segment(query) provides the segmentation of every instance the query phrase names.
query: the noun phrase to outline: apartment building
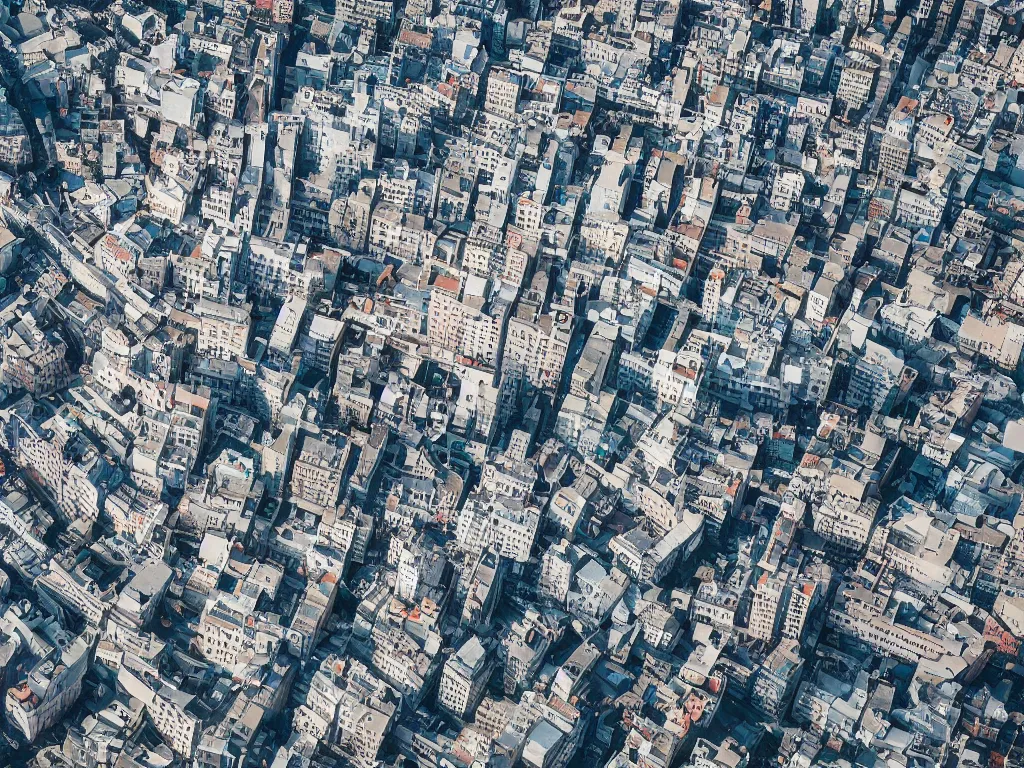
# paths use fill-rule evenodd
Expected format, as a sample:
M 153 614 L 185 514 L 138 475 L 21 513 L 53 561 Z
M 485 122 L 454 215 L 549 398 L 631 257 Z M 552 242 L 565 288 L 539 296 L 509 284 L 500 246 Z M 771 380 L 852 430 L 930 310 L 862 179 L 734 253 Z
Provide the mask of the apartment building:
M 736 615 L 739 608 L 739 596 L 736 591 L 726 586 L 713 581 L 706 581 L 699 586 L 690 604 L 690 614 L 694 620 L 702 623 L 709 624 L 723 632 L 730 633 L 736 622 Z
M 207 86 L 203 100 L 203 110 L 211 120 L 221 119 L 228 122 L 234 119 L 238 100 L 234 85 L 233 73 L 224 68 L 219 68 L 207 81 Z
M 332 363 L 339 348 L 346 325 L 343 321 L 320 314 L 315 314 L 312 318 L 308 330 L 301 339 L 302 363 L 304 368 L 321 372 L 327 374 L 331 369 Z
M 878 500 L 868 497 L 864 482 L 835 473 L 828 477 L 825 495 L 818 505 L 812 507 L 813 530 L 825 540 L 827 546 L 836 554 L 847 557 L 855 557 L 860 555 L 868 543 L 878 507 Z
M 947 196 L 938 191 L 925 188 L 921 185 L 904 182 L 899 190 L 894 218 L 901 225 L 913 228 L 930 227 L 938 226 L 942 221 L 948 205 L 948 200 Z
M 776 634 L 779 610 L 782 602 L 785 585 L 778 579 L 773 578 L 768 574 L 762 574 L 754 588 L 750 612 L 748 619 L 747 633 L 750 637 L 768 642 L 772 641 Z
M 580 746 L 586 731 L 585 719 L 579 710 L 554 693 L 547 697 L 533 691 L 527 691 L 522 696 L 498 741 L 503 750 L 509 750 L 514 755 L 518 754 L 523 765 L 529 768 L 565 768 Z
M 164 678 L 146 679 L 122 665 L 117 672 L 117 684 L 131 696 L 143 702 L 154 727 L 175 754 L 181 757 L 191 757 L 195 752 L 202 725 L 199 703 L 195 695 L 186 693 Z
M 461 721 L 471 718 L 483 695 L 486 686 L 495 666 L 493 657 L 476 635 L 472 635 L 444 665 L 441 676 L 438 693 L 438 704 Z
M 230 670 L 240 663 L 244 663 L 255 654 L 264 654 L 273 659 L 286 631 L 281 627 L 277 616 L 255 613 L 253 601 L 216 591 L 208 597 L 199 622 L 197 641 L 198 650 L 206 660 Z
M 1004 370 L 1015 371 L 1020 363 L 1022 350 L 1024 346 L 1024 326 L 1009 322 L 1001 322 L 995 318 L 984 320 L 970 313 L 964 320 L 957 335 L 957 345 L 965 353 L 987 358 Z
M 557 605 L 564 605 L 572 583 L 573 574 L 577 565 L 578 555 L 571 549 L 571 545 L 567 540 L 563 539 L 549 546 L 541 555 L 540 562 L 540 576 L 538 584 L 538 594 L 545 600 L 550 601 Z
M 771 191 L 770 204 L 773 209 L 786 212 L 790 211 L 796 203 L 799 203 L 805 184 L 805 178 L 803 172 L 784 170 L 776 174 Z
M 680 521 L 662 537 L 655 537 L 642 526 L 638 526 L 624 533 L 615 535 L 609 542 L 609 550 L 615 558 L 615 562 L 635 580 L 656 583 L 673 568 L 679 557 L 692 553 L 702 541 L 704 532 L 704 518 L 700 515 L 685 510 Z
M 868 645 L 875 652 L 914 664 L 924 660 L 935 661 L 947 655 L 960 656 L 964 646 L 963 642 L 939 637 L 905 625 L 896 623 L 893 619 L 880 615 L 865 615 L 845 610 L 841 607 L 831 610 L 827 623 L 837 632 L 848 635 Z
M 298 502 L 310 505 L 314 508 L 331 508 L 337 503 L 343 474 L 349 453 L 349 443 L 342 437 L 335 444 L 307 435 L 302 438 L 293 466 L 289 490 L 292 498 Z
M 165 595 L 173 575 L 171 568 L 161 560 L 151 558 L 133 567 L 131 577 L 118 596 L 111 613 L 111 619 L 135 632 L 142 632 L 155 617 Z
M 584 398 L 597 396 L 604 387 L 615 352 L 618 335 L 618 327 L 601 320 L 591 332 L 571 376 L 569 392 L 573 396 Z
M 149 540 L 154 527 L 163 524 L 169 511 L 168 504 L 123 487 L 106 497 L 104 508 L 105 512 L 110 519 L 117 534 L 141 543 Z
M 792 640 L 782 640 L 769 654 L 757 669 L 753 678 L 750 702 L 753 707 L 763 714 L 775 720 L 781 719 L 786 712 L 796 692 L 803 671 L 804 661 L 799 654 L 799 643 Z
M 492 67 L 488 75 L 484 103 L 484 110 L 509 120 L 513 119 L 516 113 L 520 96 L 522 75 L 509 69 L 498 67 Z
M 112 464 L 86 436 L 69 406 L 65 405 L 58 413 L 45 421 L 33 425 L 18 416 L 14 416 L 14 449 L 16 461 L 38 482 L 48 490 L 52 498 L 68 521 L 86 529 L 96 521 L 102 511 L 114 473 Z
M 709 272 L 704 285 L 702 294 L 701 313 L 704 322 L 712 326 L 718 317 L 723 287 L 726 277 L 726 273 L 722 268 L 715 267 Z
M 325 285 L 324 267 L 322 261 L 309 254 L 308 243 L 282 243 L 259 237 L 252 237 L 241 259 L 239 279 L 245 282 L 262 297 L 298 297 L 305 300 L 314 297 Z
M 404 212 L 381 202 L 374 209 L 370 224 L 367 244 L 371 253 L 381 255 L 385 253 L 394 254 L 404 259 L 415 260 L 431 253 L 438 238 L 431 228 L 427 226 L 424 216 Z
M 353 506 L 342 506 L 326 509 L 319 522 L 317 532 L 317 544 L 331 547 L 348 553 L 350 562 L 363 563 L 369 546 L 374 526 L 374 517 Z
M 841 101 L 851 110 L 859 109 L 869 102 L 874 91 L 875 82 L 878 71 L 878 64 L 867 54 L 853 51 L 848 54 L 847 61 L 840 76 L 838 88 L 836 92 L 836 98 Z
M 790 584 L 785 612 L 782 617 L 780 632 L 783 638 L 802 641 L 804 637 L 812 611 L 817 607 L 827 588 L 827 582 L 823 583 L 820 579 L 813 575 L 808 577 L 802 577 Z
M 256 476 L 256 468 L 254 460 L 230 449 L 225 449 L 208 464 L 208 477 L 201 482 L 191 482 L 178 506 L 181 523 L 198 532 L 203 532 L 213 529 L 218 530 L 227 535 L 247 536 L 251 529 L 255 512 L 264 495 L 264 485 Z
M 481 494 L 468 499 L 459 515 L 456 531 L 456 539 L 464 550 L 476 554 L 487 548 L 492 548 L 501 555 L 517 562 L 524 563 L 528 561 L 539 527 L 541 516 L 539 509 L 519 499 L 492 494 Z
M 0 164 L 9 169 L 19 169 L 30 163 L 33 158 L 29 134 L 18 110 L 7 101 L 6 94 L 0 102 Z
M 539 315 L 534 321 L 516 316 L 510 319 L 501 358 L 504 370 L 519 376 L 538 389 L 553 390 L 559 386 L 572 331 L 574 316 L 567 308 L 553 307 L 552 312 Z
M 894 406 L 909 393 L 918 375 L 916 370 L 907 366 L 903 358 L 891 349 L 866 339 L 862 353 L 855 358 L 847 391 L 848 404 L 854 407 L 869 407 L 872 412 L 887 416 Z
M 314 650 L 331 615 L 338 590 L 338 572 L 328 571 L 315 580 L 311 579 L 293 617 L 288 634 L 288 642 L 291 650 L 303 660 L 308 659 Z
M 342 0 L 336 5 L 335 17 L 340 20 L 371 29 L 376 28 L 377 22 L 390 23 L 395 11 L 394 4 L 386 0 Z
M 22 732 L 28 742 L 34 742 L 42 732 L 59 722 L 81 693 L 83 680 L 88 669 L 93 648 L 99 635 L 97 630 L 90 628 L 77 637 L 72 637 L 55 622 L 37 625 L 36 632 L 10 611 L 0 622 L 5 634 L 16 636 L 35 657 L 35 662 L 24 677 L 19 677 L 6 693 L 4 709 L 10 722 Z
M 305 703 L 295 711 L 293 726 L 296 731 L 309 734 L 337 745 L 360 768 L 370 768 L 378 764 L 377 757 L 393 723 L 400 700 L 395 691 L 377 676 L 364 664 L 352 658 L 341 658 L 331 653 L 321 664 L 311 681 Z
M 478 364 L 491 367 L 495 366 L 499 359 L 508 316 L 518 290 L 514 286 L 502 284 L 500 280 L 489 280 L 479 276 L 462 273 L 459 277 L 438 276 L 431 287 L 427 320 L 427 337 L 432 345 Z
M 654 396 L 659 407 L 667 406 L 685 411 L 696 403 L 701 378 L 703 361 L 700 355 L 686 350 L 675 353 L 662 348 L 654 354 L 623 353 L 620 359 L 616 383 L 619 390 L 643 392 Z
M 422 701 L 424 695 L 435 682 L 441 665 L 439 650 L 441 639 L 432 633 L 423 641 L 418 640 L 402 629 L 394 626 L 374 626 L 372 632 L 373 651 L 371 658 L 371 664 L 376 673 L 397 691 L 411 710 L 415 710 Z
M 41 329 L 32 314 L 26 310 L 19 321 L 8 326 L 0 337 L 2 357 L 0 364 L 0 380 L 9 386 L 22 388 L 35 396 L 43 396 L 68 385 L 70 378 L 70 370 L 67 363 L 68 346 L 66 342 L 54 332 Z
M 87 573 L 90 568 L 91 555 L 85 554 L 73 560 L 54 557 L 36 579 L 36 589 L 61 606 L 84 619 L 92 626 L 101 627 L 116 598 L 116 580 L 106 577 L 101 581 L 94 580 Z
M 234 306 L 205 298 L 201 298 L 196 308 L 196 313 L 199 318 L 199 331 L 196 352 L 202 355 L 230 361 L 246 357 L 251 328 L 251 305 L 247 303 L 240 306 Z
M 748 620 L 747 636 L 770 643 L 779 638 L 801 641 L 811 610 L 816 606 L 826 587 L 813 578 L 801 576 L 791 569 L 786 569 L 777 574 L 763 574 L 755 585 Z
M 912 155 L 912 144 L 906 139 L 886 135 L 882 141 L 879 152 L 878 166 L 884 177 L 897 183 L 901 182 L 906 171 Z

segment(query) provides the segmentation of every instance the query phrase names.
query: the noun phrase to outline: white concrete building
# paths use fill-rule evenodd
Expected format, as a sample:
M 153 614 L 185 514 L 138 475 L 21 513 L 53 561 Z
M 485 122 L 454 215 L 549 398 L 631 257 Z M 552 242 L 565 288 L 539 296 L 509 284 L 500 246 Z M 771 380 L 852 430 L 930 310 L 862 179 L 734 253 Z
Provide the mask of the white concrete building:
M 459 516 L 456 532 L 456 538 L 462 548 L 471 553 L 478 553 L 489 546 L 504 557 L 523 563 L 528 562 L 542 515 L 537 508 L 518 499 L 496 495 L 479 495 L 469 498 Z
M 438 693 L 438 702 L 440 706 L 461 720 L 471 717 L 482 697 L 486 686 L 494 667 L 494 660 L 476 635 L 472 635 L 446 663 L 442 671 Z

